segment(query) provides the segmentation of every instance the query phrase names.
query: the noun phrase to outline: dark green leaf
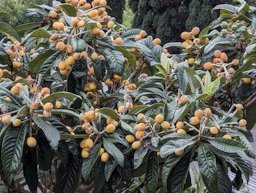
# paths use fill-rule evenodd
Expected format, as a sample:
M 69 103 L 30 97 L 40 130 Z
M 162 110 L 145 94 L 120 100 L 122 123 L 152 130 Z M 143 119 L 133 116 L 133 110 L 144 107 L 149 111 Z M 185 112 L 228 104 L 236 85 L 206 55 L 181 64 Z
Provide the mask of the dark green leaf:
M 44 52 L 39 54 L 38 56 L 29 63 L 29 70 L 32 72 L 37 74 L 39 71 L 41 66 L 44 61 L 58 51 L 55 50 L 48 50 Z
M 7 65 L 9 66 L 12 71 L 12 62 L 9 56 L 5 50 L 1 45 L 0 47 L 0 64 Z
M 169 156 L 168 156 L 165 162 L 164 163 L 162 170 L 162 179 L 161 177 L 163 184 L 164 188 L 168 187 L 167 186 L 167 181 L 168 177 L 172 170 L 179 161 L 181 158 L 181 157 L 174 154 Z
M 64 12 L 69 16 L 75 17 L 76 15 L 76 11 L 75 7 L 69 4 L 60 4 L 61 7 Z
M 114 158 L 121 167 L 125 166 L 124 165 L 124 156 L 120 150 L 111 142 L 107 139 L 104 138 L 103 141 L 103 145 L 107 152 L 114 157 Z
M 42 100 L 43 104 L 44 104 L 48 102 L 53 102 L 60 99 L 64 99 L 62 98 L 66 99 L 71 100 L 69 101 L 73 102 L 78 98 L 82 99 L 81 98 L 80 96 L 69 92 L 61 91 L 62 92 L 57 92 L 53 93 L 47 97 Z
M 60 164 L 60 165 L 57 171 L 56 178 L 55 193 L 74 193 L 77 188 L 78 185 L 81 177 L 81 172 L 82 162 L 80 158 L 78 157 L 74 157 L 70 155 L 69 161 L 67 165 Z
M 120 115 L 117 114 L 113 109 L 109 108 L 105 107 L 107 108 L 102 108 L 97 111 L 102 114 L 112 118 L 116 120 L 119 120 Z
M 157 189 L 158 184 L 159 168 L 158 158 L 156 152 L 151 152 L 148 156 L 146 168 L 145 181 L 145 186 L 148 193 L 155 193 Z
M 44 61 L 41 65 L 40 68 L 39 73 L 44 75 L 44 76 L 49 72 L 52 67 L 52 66 L 56 65 L 56 61 L 57 61 L 61 53 L 62 52 L 58 51 L 57 52 L 49 57 L 45 60 Z
M 226 170 L 223 165 L 219 162 L 218 164 L 217 162 L 217 166 L 218 178 L 219 189 L 218 193 L 230 193 L 234 192 L 232 190 L 232 183 L 230 179 Z
M 41 28 L 34 30 L 31 34 L 30 36 L 32 37 L 41 38 L 50 38 L 51 35 L 45 30 L 42 28 Z
M 205 144 L 201 144 L 199 147 L 198 154 L 198 160 L 200 172 L 204 182 L 209 192 L 214 193 L 218 193 L 218 189 L 216 189 L 216 184 L 218 184 L 218 175 L 216 163 L 216 158 L 214 154 L 211 151 L 209 147 L 204 145 Z
M 99 151 L 101 147 L 101 144 L 98 144 L 94 146 L 90 151 L 89 157 L 83 160 L 82 169 L 82 175 L 85 180 L 86 181 L 87 181 L 94 165 L 97 160 L 97 159 L 99 155 Z
M 12 173 L 17 171 L 20 166 L 23 152 L 23 148 L 28 128 L 27 126 L 24 126 L 20 128 L 9 128 L 6 132 L 2 143 L 1 152 L 1 159 L 3 166 L 4 171 L 7 172 Z
M 2 22 L 0 22 L 0 33 L 2 33 L 7 36 L 14 41 L 16 40 L 20 41 L 21 40 L 19 35 L 18 34 L 9 24 Z
M 53 126 L 46 122 L 41 118 L 37 117 L 33 117 L 33 120 L 35 123 L 44 133 L 49 142 L 50 146 L 55 150 L 59 149 L 58 148 L 58 144 L 60 139 L 60 135 L 58 130 Z
M 36 149 L 27 149 L 27 152 L 24 153 L 23 160 L 23 172 L 25 179 L 26 182 L 31 192 L 33 193 L 37 192 L 38 181 L 37 166 L 37 154 Z
M 241 143 L 238 141 L 231 139 L 215 138 L 217 139 L 209 139 L 207 140 L 211 145 L 220 150 L 224 152 L 232 153 L 236 153 L 238 151 L 243 151 L 245 150 L 245 146 Z
M 142 163 L 144 158 L 147 154 L 149 149 L 147 148 L 149 147 L 145 147 L 143 146 L 141 147 L 137 150 L 134 152 L 134 169 L 140 168 L 139 167 Z
M 37 28 L 41 26 L 41 23 L 37 22 L 35 22 L 31 23 L 21 24 L 15 27 L 15 29 L 17 32 L 18 33 L 26 32 L 32 29 Z
M 119 75 L 123 75 L 125 59 L 122 53 L 118 51 L 107 48 L 104 48 L 103 51 L 105 57 L 109 67 L 110 71 L 112 74 L 112 75 L 116 74 Z

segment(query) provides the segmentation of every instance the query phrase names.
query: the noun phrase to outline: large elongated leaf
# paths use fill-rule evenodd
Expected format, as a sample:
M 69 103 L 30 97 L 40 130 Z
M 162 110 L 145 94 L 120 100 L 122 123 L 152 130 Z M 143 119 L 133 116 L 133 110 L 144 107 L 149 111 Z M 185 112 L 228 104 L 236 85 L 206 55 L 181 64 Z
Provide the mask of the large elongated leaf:
M 81 98 L 80 96 L 69 92 L 61 91 L 62 92 L 57 92 L 53 93 L 47 97 L 42 100 L 42 101 L 44 104 L 48 102 L 53 102 L 57 100 L 65 98 L 66 99 L 71 100 L 69 101 L 73 102 L 78 98 L 82 99 Z
M 167 187 L 169 193 L 180 193 L 183 191 L 186 180 L 188 176 L 189 171 L 189 167 L 191 160 L 191 153 L 187 153 L 180 159 L 179 164 L 176 165 L 173 169 L 170 175 L 169 175 Z
M 170 173 L 175 166 L 181 158 L 180 156 L 176 156 L 175 154 L 168 156 L 165 162 L 164 163 L 162 170 L 162 178 L 161 178 L 165 189 L 167 186 L 167 180 Z
M 116 120 L 118 120 L 120 116 L 112 109 L 110 108 L 105 107 L 107 108 L 102 108 L 97 111 L 102 114 L 110 117 Z
M 50 38 L 51 35 L 45 30 L 42 28 L 41 28 L 34 30 L 31 34 L 30 36 L 32 37 L 41 38 Z
M 111 73 L 113 74 L 122 75 L 124 70 L 124 67 L 125 59 L 122 53 L 118 51 L 107 48 L 104 48 L 103 51 Z
M 22 156 L 24 143 L 25 141 L 25 135 L 26 137 L 28 127 L 26 126 L 24 126 L 20 128 L 9 128 L 6 132 L 2 143 L 1 154 L 1 159 L 3 166 L 4 171 L 11 173 L 16 171 L 19 167 L 21 163 Z
M 73 38 L 71 40 L 71 44 L 73 48 L 74 52 L 80 52 L 85 50 L 87 46 L 87 42 L 86 44 L 85 40 L 81 39 Z
M 0 33 L 2 33 L 7 36 L 11 39 L 13 40 L 17 40 L 19 41 L 21 40 L 20 37 L 16 31 L 8 24 L 3 22 L 0 22 Z
M 195 143 L 196 142 L 189 139 L 176 139 L 174 140 L 170 140 L 165 144 L 161 147 L 160 152 L 161 157 L 164 158 L 171 154 L 175 152 L 175 150 L 180 149 L 184 149 L 189 146 Z
M 58 148 L 58 144 L 60 139 L 60 135 L 57 129 L 53 126 L 47 123 L 42 119 L 38 117 L 33 117 L 33 120 L 38 127 L 43 131 L 46 137 L 49 142 L 50 146 L 55 150 L 59 149 Z
M 17 33 L 21 33 L 27 31 L 41 26 L 41 23 L 39 22 L 32 22 L 34 23 L 29 23 L 23 24 L 16 26 L 15 31 L 16 29 Z
M 104 138 L 103 141 L 103 145 L 107 152 L 114 157 L 114 158 L 121 167 L 125 166 L 124 165 L 124 156 L 120 150 L 111 142 L 107 139 Z
M 218 193 L 230 193 L 234 192 L 232 190 L 232 183 L 225 168 L 224 167 L 219 161 L 217 164 L 218 179 L 219 189 Z
M 241 143 L 238 141 L 231 139 L 215 138 L 217 139 L 209 139 L 208 141 L 211 145 L 220 150 L 224 152 L 232 153 L 236 153 L 238 151 L 243 151 L 245 150 L 245 146 Z
M 44 75 L 49 72 L 52 67 L 53 66 L 54 66 L 59 57 L 61 53 L 62 52 L 58 51 L 57 52 L 49 57 L 41 64 L 40 68 L 39 73 Z
M 85 180 L 86 181 L 87 181 L 94 165 L 97 160 L 98 156 L 99 156 L 99 152 L 101 145 L 102 144 L 98 144 L 94 146 L 90 151 L 89 157 L 83 160 L 82 169 L 82 175 Z
M 55 53 L 57 52 L 54 50 L 48 50 L 44 52 L 39 54 L 38 56 L 29 63 L 29 70 L 34 73 L 38 73 L 43 62 L 48 58 Z
M 72 16 L 72 17 L 76 16 L 76 10 L 74 6 L 67 4 L 62 4 L 60 5 L 62 9 L 68 16 Z
M 60 193 L 74 193 L 77 188 L 79 181 L 81 177 L 81 169 L 82 163 L 80 158 L 71 156 L 67 165 L 65 167 L 62 163 L 59 167 L 57 171 L 56 177 L 57 181 L 56 182 L 55 191 L 53 192 Z
M 33 193 L 37 192 L 38 181 L 37 166 L 37 153 L 35 149 L 30 150 L 29 148 L 25 154 L 24 153 L 23 160 L 23 173 L 27 184 L 31 192 Z
M 148 193 L 155 193 L 157 189 L 158 183 L 158 177 L 159 167 L 158 158 L 156 152 L 151 152 L 148 156 L 146 168 L 145 181 L 145 186 L 147 190 Z
M 217 190 L 216 186 L 218 183 L 218 175 L 216 163 L 216 158 L 214 154 L 211 151 L 209 147 L 203 144 L 199 146 L 198 155 L 198 160 L 200 172 L 204 182 L 209 192 L 214 193 L 218 193 L 218 188 Z
M 135 151 L 134 154 L 134 169 L 137 169 L 142 163 L 145 156 L 147 155 L 148 151 L 148 147 L 143 147 L 142 145 L 142 147 Z

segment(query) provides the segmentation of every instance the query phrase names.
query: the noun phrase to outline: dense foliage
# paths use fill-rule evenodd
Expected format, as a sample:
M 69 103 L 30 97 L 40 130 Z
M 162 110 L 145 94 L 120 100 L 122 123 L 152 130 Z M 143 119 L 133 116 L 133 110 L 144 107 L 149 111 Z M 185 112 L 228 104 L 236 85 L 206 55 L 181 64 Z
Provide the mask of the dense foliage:
M 16 31 L 8 23 L 0 23 L 1 32 L 7 37 L 0 41 L 0 147 L 0 170 L 1 178 L 9 191 L 21 191 L 24 178 L 31 192 L 36 192 L 38 187 L 42 192 L 71 193 L 77 191 L 92 191 L 96 193 L 117 192 L 177 193 L 186 192 L 232 193 L 232 188 L 240 189 L 244 177 L 248 182 L 252 174 L 251 158 L 255 158 L 255 153 L 250 143 L 252 137 L 249 130 L 256 117 L 246 115 L 247 108 L 255 106 L 256 97 L 255 86 L 256 71 L 254 62 L 256 49 L 255 16 L 255 9 L 242 0 L 236 6 L 227 4 L 215 6 L 214 10 L 220 10 L 220 16 L 202 31 L 197 27 L 180 35 L 184 41 L 180 43 L 169 43 L 161 47 L 161 40 L 147 35 L 145 31 L 138 29 L 126 29 L 106 13 L 107 4 L 106 0 L 94 0 L 91 4 L 84 1 L 69 0 L 66 4 L 53 0 L 53 6 L 39 5 L 29 11 L 31 15 L 40 14 L 45 20 L 44 26 L 37 26 L 35 22 L 21 27 L 22 31 Z M 179 54 L 172 54 L 167 51 L 168 47 L 175 47 L 181 50 Z M 234 180 L 229 177 L 228 172 L 234 173 Z
M 180 39 L 179 34 L 186 29 L 191 30 L 193 26 L 197 26 L 203 28 L 207 26 L 213 19 L 217 18 L 217 12 L 212 12 L 212 9 L 215 5 L 226 2 L 231 2 L 227 0 L 184 0 L 177 0 L 173 1 L 165 0 L 158 1 L 152 0 L 141 0 L 137 1 L 129 0 L 129 4 L 132 9 L 135 13 L 133 27 L 145 29 L 144 30 L 148 33 L 155 36 L 160 38 L 164 43 L 171 41 L 179 41 Z

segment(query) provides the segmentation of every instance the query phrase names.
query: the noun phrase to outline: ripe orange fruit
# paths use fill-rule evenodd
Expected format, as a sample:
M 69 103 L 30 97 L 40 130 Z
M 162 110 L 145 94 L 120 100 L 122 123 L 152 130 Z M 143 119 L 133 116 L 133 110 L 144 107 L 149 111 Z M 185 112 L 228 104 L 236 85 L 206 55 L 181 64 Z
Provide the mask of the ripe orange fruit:
M 94 145 L 93 140 L 89 138 L 84 140 L 86 141 L 84 142 L 86 147 L 88 147 L 90 150 Z
M 83 7 L 85 7 L 83 8 L 87 10 L 91 8 L 91 4 L 90 3 L 86 3 Z
M 107 152 L 103 152 L 105 153 L 102 153 L 101 157 L 101 161 L 104 163 L 108 162 L 109 158 L 109 154 Z
M 198 124 L 199 124 L 200 120 L 198 117 L 191 117 L 190 120 L 190 124 L 194 126 Z
M 178 129 L 177 132 L 179 134 L 186 134 L 187 133 L 186 130 L 182 129 Z
M 181 96 L 178 102 L 179 105 L 182 105 L 188 102 L 188 97 L 186 95 L 182 95 L 184 96 Z
M 154 119 L 156 123 L 160 123 L 164 121 L 164 116 L 161 114 L 157 114 L 159 115 L 156 115 Z
M 111 133 L 115 132 L 116 128 L 117 127 L 113 124 L 111 123 L 107 125 L 105 129 L 105 130 L 107 133 Z
M 183 129 L 184 127 L 184 123 L 180 121 L 181 122 L 177 122 L 176 124 L 176 128 L 179 130 L 179 129 Z
M 175 149 L 175 154 L 179 156 L 183 155 L 185 151 L 183 150 L 185 149 L 177 149 L 176 151 Z
M 128 89 L 132 90 L 136 90 L 137 88 L 136 84 L 132 83 L 130 83 L 129 85 L 128 83 L 128 87 L 127 85 Z
M 155 38 L 153 41 L 154 44 L 159 45 L 161 44 L 161 40 L 159 38 Z
M 234 74 L 235 73 L 235 69 L 231 67 L 229 68 L 228 69 L 228 73 L 230 74 Z
M 210 133 L 214 135 L 217 135 L 219 132 L 218 128 L 214 127 L 211 127 L 210 129 Z
M 228 134 L 226 134 L 222 137 L 225 139 L 232 139 L 232 137 Z
M 132 144 L 132 149 L 136 149 L 135 150 L 140 148 L 141 146 L 141 142 L 139 141 L 134 141 Z
M 226 53 L 221 53 L 221 57 L 220 58 L 224 61 L 222 62 L 227 62 L 228 61 L 228 57 Z
M 142 139 L 144 135 L 144 131 L 139 131 L 139 130 L 135 132 L 135 135 L 136 139 Z
M 204 68 L 207 70 L 211 70 L 213 65 L 211 62 L 208 62 L 204 64 Z
M 203 114 L 202 110 L 197 110 L 194 112 L 194 116 L 199 118 L 200 120 L 203 116 Z
M 135 141 L 135 137 L 132 135 L 127 135 L 125 138 L 128 143 L 133 143 Z
M 169 129 L 170 127 L 170 123 L 166 121 L 164 121 L 161 123 L 161 127 L 164 129 Z
M 251 78 L 247 77 L 245 77 L 241 79 L 242 83 L 245 84 L 250 84 L 251 82 Z
M 51 112 L 49 111 L 43 110 L 43 117 L 45 118 L 49 118 L 51 116 Z
M 81 153 L 82 158 L 86 159 L 87 158 L 89 157 L 89 153 L 87 149 L 83 149 Z
M 42 96 L 49 94 L 50 94 L 50 89 L 47 87 L 43 87 L 45 88 L 42 88 L 40 92 Z
M 44 104 L 43 109 L 47 111 L 51 111 L 53 108 L 54 107 L 53 104 L 48 102 L 49 103 Z
M 89 17 L 92 18 L 96 17 L 98 14 L 98 10 L 91 10 L 88 14 Z
M 214 58 L 212 61 L 212 63 L 216 64 L 219 63 L 220 59 L 219 61 L 219 58 Z
M 214 51 L 214 55 L 216 58 L 220 58 L 221 56 L 221 51 L 220 50 L 216 50 Z
M 143 38 L 147 36 L 147 33 L 143 30 L 142 30 L 139 35 L 142 37 L 140 38 Z
M 3 116 L 2 117 L 1 119 L 2 123 L 6 124 L 7 122 L 8 124 L 11 118 L 11 115 L 8 114 Z
M 191 34 L 195 36 L 199 34 L 200 32 L 200 28 L 199 27 L 195 27 L 191 30 Z
M 49 17 L 54 18 L 58 17 L 57 16 L 57 13 L 54 11 L 50 11 L 49 13 Z
M 77 28 L 83 28 L 85 25 L 85 21 L 82 20 L 77 23 Z
M 209 117 L 211 116 L 212 112 L 210 108 L 206 108 L 204 111 L 204 116 Z
M 236 109 L 239 110 L 243 110 L 244 108 L 242 104 L 238 103 L 239 104 L 235 104 Z
M 105 151 L 105 149 L 104 148 L 100 148 L 99 152 L 99 156 L 101 156 Z
M 232 63 L 234 66 L 238 66 L 240 63 L 238 59 L 234 59 L 233 58 Z
M 64 42 L 59 42 L 56 44 L 56 48 L 60 51 L 64 51 L 66 47 Z
M 67 44 L 65 48 L 66 52 L 70 54 L 71 53 L 73 52 L 73 49 L 71 45 L 69 44 Z
M 114 43 L 117 45 L 119 45 L 123 44 L 123 39 L 122 38 L 118 38 L 114 40 Z
M 118 112 L 120 113 L 124 113 L 125 107 L 123 105 L 118 107 Z
M 240 121 L 239 119 L 239 126 L 241 127 L 245 127 L 247 125 L 247 121 L 245 119 L 241 119 Z
M 195 60 L 194 58 L 189 58 L 188 61 L 189 66 L 190 65 L 194 64 Z
M 21 67 L 22 65 L 22 63 L 18 61 L 13 61 L 12 65 L 14 66 L 12 67 L 16 69 Z
M 110 29 L 113 29 L 114 28 L 114 24 L 116 24 L 112 21 L 110 21 L 107 23 L 107 27 Z
M 91 56 L 92 60 L 94 60 L 98 59 L 98 54 L 95 52 L 93 52 Z
M 85 51 L 82 51 L 80 54 L 81 59 L 87 59 L 88 55 L 89 54 Z
M 136 35 L 135 37 L 135 41 L 138 41 L 142 39 L 143 38 L 139 35 Z
M 58 68 L 61 70 L 65 70 L 67 66 L 65 62 L 63 61 L 62 61 L 58 64 Z
M 145 123 L 139 123 L 138 125 L 137 123 L 135 127 L 137 131 L 144 131 L 146 127 Z
M 28 137 L 26 142 L 28 147 L 33 148 L 37 145 L 37 142 L 35 138 L 33 137 Z
M 12 123 L 14 127 L 17 127 L 21 125 L 22 123 L 23 122 L 19 119 L 15 119 Z
M 180 37 L 182 38 L 180 39 L 187 40 L 191 40 L 192 39 L 192 35 L 188 32 L 182 32 Z
M 12 92 L 10 93 L 13 93 L 15 95 L 19 95 L 20 89 L 19 87 L 15 86 L 13 86 L 10 91 Z

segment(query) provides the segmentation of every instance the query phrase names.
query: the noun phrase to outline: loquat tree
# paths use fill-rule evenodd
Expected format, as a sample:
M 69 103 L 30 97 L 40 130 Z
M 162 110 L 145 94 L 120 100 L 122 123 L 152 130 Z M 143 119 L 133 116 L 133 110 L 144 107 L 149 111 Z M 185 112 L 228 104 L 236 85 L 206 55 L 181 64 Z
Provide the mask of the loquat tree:
M 244 179 L 249 181 L 252 175 L 251 159 L 255 159 L 255 152 L 251 144 L 250 123 L 255 122 L 255 117 L 248 116 L 247 109 L 255 104 L 256 99 L 255 82 L 256 76 L 254 63 L 256 44 L 253 7 L 241 0 L 237 5 L 218 4 L 213 10 L 220 10 L 220 17 L 203 30 L 198 27 L 182 32 L 179 36 L 185 41 L 169 43 L 161 47 L 161 40 L 148 35 L 143 29 L 126 29 L 107 13 L 107 0 L 95 0 L 89 3 L 85 0 L 70 0 L 65 3 L 54 1 L 52 6 L 39 5 L 30 14 L 41 14 L 46 22 L 40 28 L 31 23 L 26 25 L 25 36 L 21 35 L 7 23 L 0 23 L 0 28 L 5 36 L 0 42 L 0 174 L 7 191 L 24 191 L 26 185 L 32 193 L 39 191 L 60 193 L 89 192 L 101 193 L 112 192 L 144 192 L 148 193 L 163 192 L 185 193 L 189 192 L 230 193 L 235 189 L 240 189 Z M 180 48 L 180 54 L 171 54 L 165 49 L 172 46 Z M 235 179 L 230 177 L 229 173 L 234 173 Z

